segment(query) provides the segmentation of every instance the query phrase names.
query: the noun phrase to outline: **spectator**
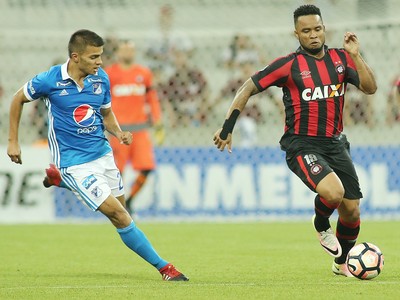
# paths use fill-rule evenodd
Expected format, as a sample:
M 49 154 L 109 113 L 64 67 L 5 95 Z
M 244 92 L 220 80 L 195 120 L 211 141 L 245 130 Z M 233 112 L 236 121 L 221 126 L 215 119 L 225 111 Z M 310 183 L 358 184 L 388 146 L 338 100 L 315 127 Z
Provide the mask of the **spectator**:
M 343 112 L 344 122 L 345 126 L 358 125 L 366 125 L 371 128 L 374 124 L 373 113 L 373 95 L 367 95 L 362 92 L 353 86 L 348 84 L 346 94 L 346 100 L 344 104 L 345 107 Z
M 254 61 L 258 65 L 263 65 L 265 62 L 262 55 L 260 50 L 252 41 L 248 35 L 242 34 L 236 34 L 233 38 L 228 48 L 224 50 L 222 54 L 221 61 L 223 66 L 229 69 L 235 70 L 242 62 L 249 61 Z
M 252 101 L 249 105 L 245 107 L 238 120 L 238 127 L 241 140 L 240 146 L 245 147 L 250 147 L 255 145 L 258 138 L 257 135 L 257 125 L 263 122 L 264 118 L 261 111 L 258 98 L 267 96 L 269 100 L 273 100 L 273 104 L 277 107 L 281 116 L 283 116 L 283 106 L 280 99 L 273 94 L 272 91 L 268 90 L 265 95 L 256 95 L 250 100 Z M 259 62 L 252 60 L 255 58 L 249 58 L 246 60 L 241 61 L 238 65 L 239 75 L 229 80 L 225 86 L 221 90 L 213 106 L 217 106 L 223 101 L 232 99 L 238 90 L 250 76 L 254 74 L 255 70 L 255 65 Z
M 396 122 L 400 122 L 400 76 L 398 76 L 393 82 L 393 83 L 390 90 L 388 99 L 386 117 L 388 125 L 392 125 Z
M 115 55 L 118 47 L 119 40 L 116 34 L 109 34 L 109 35 L 105 37 L 105 43 L 103 52 L 102 56 L 103 66 L 105 68 L 110 65 L 114 63 L 115 63 L 116 59 Z
M 190 55 L 193 54 L 194 47 L 192 41 L 182 32 L 178 32 L 174 27 L 174 20 L 175 12 L 173 6 L 167 4 L 160 6 L 158 23 L 159 27 L 159 32 L 151 40 L 145 55 L 149 60 L 149 66 L 154 71 L 155 81 L 157 84 L 161 78 L 170 76 L 173 71 L 173 51 L 177 49 L 186 52 Z
M 176 50 L 173 53 L 175 70 L 172 75 L 168 78 L 166 82 L 161 85 L 161 96 L 166 100 L 164 102 L 171 128 L 176 126 L 181 125 L 185 126 L 192 125 L 196 126 L 204 122 L 209 109 L 208 100 L 208 84 L 204 75 L 198 68 L 190 65 L 188 52 L 184 51 Z

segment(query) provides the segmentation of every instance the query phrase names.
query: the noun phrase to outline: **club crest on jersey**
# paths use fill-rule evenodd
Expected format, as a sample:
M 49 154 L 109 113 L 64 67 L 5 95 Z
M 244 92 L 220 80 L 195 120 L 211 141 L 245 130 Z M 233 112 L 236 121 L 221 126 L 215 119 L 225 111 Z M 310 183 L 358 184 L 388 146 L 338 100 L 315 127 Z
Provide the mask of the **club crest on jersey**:
M 101 83 L 94 83 L 93 86 L 93 93 L 96 94 L 101 94 L 102 92 L 102 87 Z
M 340 75 L 344 74 L 345 69 L 343 65 L 341 64 L 337 64 L 335 68 L 337 73 Z
M 304 101 L 310 101 L 321 100 L 340 96 L 344 95 L 345 91 L 345 85 L 342 83 L 334 85 L 332 85 L 318 86 L 313 88 L 307 88 L 303 90 L 301 94 Z
M 87 127 L 92 125 L 95 121 L 96 116 L 94 110 L 90 105 L 86 104 L 82 104 L 75 109 L 73 113 L 73 117 L 75 122 L 82 127 Z

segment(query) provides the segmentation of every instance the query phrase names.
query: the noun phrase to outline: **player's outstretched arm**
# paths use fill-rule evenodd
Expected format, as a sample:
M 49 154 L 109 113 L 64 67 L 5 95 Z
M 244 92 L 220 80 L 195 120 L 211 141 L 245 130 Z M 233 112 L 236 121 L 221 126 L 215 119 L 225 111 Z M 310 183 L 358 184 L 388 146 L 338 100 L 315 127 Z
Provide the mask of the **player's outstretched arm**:
M 360 47 L 359 42 L 357 37 L 354 33 L 350 32 L 346 32 L 344 36 L 344 40 L 343 44 L 344 48 L 352 58 L 356 66 L 360 81 L 359 89 L 366 94 L 373 94 L 376 92 L 377 88 L 375 77 L 372 70 L 364 60 L 360 53 Z
M 226 118 L 222 128 L 216 131 L 213 138 L 214 143 L 221 152 L 227 147 L 230 154 L 232 151 L 232 133 L 237 119 L 247 103 L 250 97 L 255 94 L 259 92 L 256 86 L 250 77 L 238 90 L 230 107 L 226 115 Z
M 19 126 L 22 113 L 23 109 L 23 105 L 30 101 L 26 97 L 23 92 L 23 88 L 20 88 L 14 96 L 10 106 L 9 119 L 9 129 L 8 144 L 7 153 L 13 163 L 22 164 L 21 151 L 18 139 Z
M 103 116 L 103 120 L 105 128 L 109 133 L 115 136 L 119 140 L 121 144 L 125 144 L 128 145 L 132 143 L 132 135 L 130 132 L 126 131 L 122 131 L 116 118 L 111 108 L 105 108 L 107 109 L 102 109 L 101 112 Z

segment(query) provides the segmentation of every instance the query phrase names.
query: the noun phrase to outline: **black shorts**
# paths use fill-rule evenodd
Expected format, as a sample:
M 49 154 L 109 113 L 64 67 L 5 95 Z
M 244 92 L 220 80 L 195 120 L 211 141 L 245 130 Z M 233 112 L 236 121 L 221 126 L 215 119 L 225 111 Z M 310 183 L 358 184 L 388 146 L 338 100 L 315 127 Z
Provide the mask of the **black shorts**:
M 291 171 L 295 173 L 312 191 L 316 192 L 315 188 L 322 179 L 332 171 L 340 178 L 345 190 L 344 197 L 348 199 L 359 199 L 363 197 L 361 191 L 357 174 L 352 160 L 350 154 L 350 145 L 345 135 L 341 134 L 340 136 L 333 138 L 319 138 L 300 136 L 284 136 L 281 140 L 281 147 L 286 153 L 286 162 Z

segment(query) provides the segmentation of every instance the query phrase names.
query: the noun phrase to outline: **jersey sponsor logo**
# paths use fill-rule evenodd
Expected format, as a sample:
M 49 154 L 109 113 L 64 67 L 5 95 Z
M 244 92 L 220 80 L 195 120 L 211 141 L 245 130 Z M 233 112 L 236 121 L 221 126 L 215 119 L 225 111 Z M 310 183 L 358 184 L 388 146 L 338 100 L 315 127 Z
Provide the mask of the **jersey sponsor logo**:
M 93 175 L 91 175 L 87 177 L 83 180 L 82 184 L 85 189 L 89 189 L 91 187 L 93 183 L 97 181 L 97 178 Z
M 70 81 L 66 81 L 62 82 L 57 82 L 56 85 L 58 87 L 65 87 L 70 85 L 73 83 Z
M 94 83 L 93 86 L 93 93 L 96 94 L 101 94 L 102 92 L 102 84 L 100 83 Z
M 79 126 L 84 127 L 88 127 L 92 125 L 95 121 L 96 115 L 94 109 L 89 105 L 87 104 L 83 104 L 79 106 L 74 110 L 73 115 L 74 120 Z
M 118 84 L 114 86 L 112 90 L 113 96 L 117 97 L 128 96 L 140 96 L 145 95 L 146 91 L 146 86 L 142 84 L 137 84 L 133 83 L 131 84 Z
M 313 88 L 307 88 L 303 90 L 301 94 L 304 101 L 310 101 L 321 100 L 340 96 L 344 95 L 345 91 L 345 85 L 341 83 L 342 84 L 320 86 Z
M 96 130 L 97 130 L 97 126 L 93 126 L 89 127 L 81 128 L 77 129 L 77 133 L 80 134 L 88 134 Z

